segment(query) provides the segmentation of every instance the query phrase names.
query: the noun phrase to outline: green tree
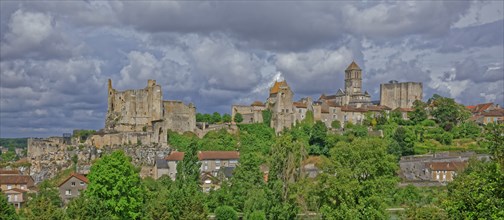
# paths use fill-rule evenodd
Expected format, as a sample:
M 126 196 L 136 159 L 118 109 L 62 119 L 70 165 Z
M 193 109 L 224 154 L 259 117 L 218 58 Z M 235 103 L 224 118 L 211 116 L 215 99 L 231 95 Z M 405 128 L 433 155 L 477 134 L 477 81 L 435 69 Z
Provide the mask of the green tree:
M 335 120 L 331 122 L 331 127 L 335 129 L 340 129 L 341 127 L 341 122 L 339 120 Z
M 204 119 L 203 114 L 199 113 L 197 113 L 196 116 L 196 122 L 204 122 Z
M 1 189 L 0 190 L 0 220 L 18 220 L 19 218 L 19 217 L 16 212 L 13 205 L 8 203 L 6 196 L 3 193 Z
M 213 123 L 217 123 L 222 122 L 222 118 L 220 114 L 218 112 L 214 112 L 212 115 L 212 121 Z
M 453 134 L 454 132 L 454 138 L 476 138 L 480 136 L 482 131 L 482 128 L 476 124 L 477 123 L 471 121 L 467 121 L 462 123 L 454 129 Z
M 244 219 L 249 220 L 265 220 L 267 219 L 266 217 L 266 213 L 265 215 L 264 211 L 255 211 L 253 212 Z
M 457 176 L 454 181 L 448 184 L 448 195 L 445 204 L 447 212 L 452 219 L 504 219 L 504 188 L 504 173 L 500 166 L 500 164 L 494 161 L 481 161 L 473 160 L 469 162 L 469 167 L 462 173 Z
M 293 184 L 302 177 L 300 168 L 303 160 L 306 158 L 306 152 L 305 148 L 306 144 L 303 140 L 294 139 L 292 134 L 288 133 L 285 133 L 277 138 L 276 142 L 273 146 L 271 151 L 269 176 L 268 183 L 268 196 L 270 204 L 267 211 L 268 215 L 268 219 L 293 219 L 296 217 L 298 210 L 293 199 L 290 195 Z
M 76 198 L 71 200 L 67 206 L 66 211 L 66 216 L 70 219 L 78 220 L 97 219 L 105 220 L 109 219 L 113 219 L 111 211 L 105 205 L 105 204 L 98 200 L 94 197 L 89 197 L 84 194 L 82 194 Z
M 504 169 L 504 124 L 499 124 L 491 123 L 485 126 L 485 142 L 488 146 L 489 150 L 493 157 L 493 159 L 500 163 L 501 169 Z
M 204 196 L 199 185 L 200 178 L 200 170 L 201 164 L 198 159 L 197 152 L 197 145 L 194 141 L 185 152 L 184 159 L 177 164 L 177 174 L 175 182 L 168 192 L 168 198 L 170 198 L 167 202 L 167 206 L 170 211 L 173 218 L 176 219 L 206 219 L 207 213 L 204 204 Z
M 427 104 L 423 102 L 420 100 L 415 100 L 413 103 L 413 111 L 408 113 L 408 118 L 416 124 L 417 124 L 427 119 L 428 117 L 427 110 L 426 112 Z
M 232 203 L 236 210 L 243 210 L 245 202 L 251 195 L 248 194 L 249 191 L 254 191 L 262 189 L 265 185 L 263 175 L 259 169 L 261 162 L 259 158 L 255 154 L 251 153 L 248 153 L 240 155 L 240 165 L 235 169 L 234 174 L 230 181 L 231 182 L 230 189 L 231 195 L 233 199 Z
M 315 195 L 319 198 L 320 212 L 325 219 L 385 219 L 387 215 L 383 198 L 390 193 L 397 181 L 395 175 L 397 167 L 395 156 L 387 154 L 387 141 L 376 138 L 357 138 L 352 143 L 340 142 L 330 150 L 331 164 L 324 169 L 324 173 L 321 174 L 316 187 L 314 187 Z
M 239 123 L 241 123 L 243 121 L 243 117 L 240 113 L 236 113 L 234 118 L 234 122 Z
M 393 136 L 393 141 L 391 144 L 395 147 L 389 148 L 389 152 L 396 155 L 400 157 L 401 156 L 413 155 L 414 153 L 415 134 L 410 130 L 402 126 L 397 128 Z
M 219 220 L 236 220 L 238 219 L 238 215 L 237 213 L 232 207 L 228 206 L 219 206 L 215 211 L 216 219 Z
M 305 118 L 304 117 L 303 122 L 309 125 L 311 125 L 315 122 L 314 118 L 314 114 L 313 111 L 308 110 L 306 113 Z
M 225 113 L 222 117 L 222 121 L 225 123 L 230 123 L 232 119 L 231 115 L 230 115 L 226 113 L 226 115 Z
M 469 118 L 470 114 L 468 110 L 464 106 L 457 103 L 453 99 L 439 96 L 435 94 L 429 101 L 432 106 L 431 114 L 435 119 L 438 124 L 446 131 L 451 131 L 453 127 Z
M 51 184 L 48 180 L 44 180 L 39 186 L 39 192 L 27 203 L 26 216 L 27 219 L 43 219 L 41 220 L 50 219 L 64 219 L 64 213 L 61 208 L 62 202 L 59 196 L 59 192 L 57 188 Z
M 322 155 L 327 155 L 328 153 L 328 149 L 326 145 L 327 133 L 327 129 L 326 125 L 322 122 L 318 121 L 313 125 L 309 140 L 310 150 L 310 154 L 319 155 L 324 154 Z
M 131 158 L 127 157 L 123 151 L 114 151 L 112 154 L 106 155 L 94 163 L 91 168 L 91 171 L 88 177 L 90 182 L 85 192 L 85 195 L 97 201 L 103 202 L 105 207 L 110 210 L 112 214 L 115 218 L 126 219 L 138 219 L 141 217 L 141 213 L 143 202 L 143 196 L 145 192 L 144 188 L 141 182 L 138 169 L 131 164 Z
M 207 113 L 207 114 L 202 115 L 202 122 L 210 123 L 214 122 L 212 120 L 212 115 L 211 115 Z
M 262 111 L 263 123 L 268 126 L 270 126 L 272 114 L 271 110 L 267 109 Z

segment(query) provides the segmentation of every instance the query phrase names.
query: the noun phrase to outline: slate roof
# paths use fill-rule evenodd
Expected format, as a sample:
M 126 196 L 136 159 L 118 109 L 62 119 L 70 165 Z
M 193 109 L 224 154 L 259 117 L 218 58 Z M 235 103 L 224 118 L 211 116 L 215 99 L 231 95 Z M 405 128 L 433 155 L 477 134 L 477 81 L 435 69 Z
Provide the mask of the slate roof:
M 156 166 L 159 170 L 160 168 L 163 169 L 167 169 L 168 167 L 168 165 L 167 160 L 163 159 L 158 159 L 160 158 L 156 159 Z

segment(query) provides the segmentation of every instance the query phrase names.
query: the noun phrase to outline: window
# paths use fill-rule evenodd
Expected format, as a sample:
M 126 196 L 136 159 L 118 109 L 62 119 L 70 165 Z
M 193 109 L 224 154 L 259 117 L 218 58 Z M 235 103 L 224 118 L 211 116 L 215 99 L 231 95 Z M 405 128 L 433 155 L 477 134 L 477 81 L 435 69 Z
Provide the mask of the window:
M 14 195 L 14 201 L 18 201 L 18 195 Z
M 440 178 L 439 172 L 436 172 L 436 180 L 439 180 Z
M 9 190 L 12 189 L 12 185 L 7 185 L 7 189 Z
M 204 171 L 208 170 L 208 166 L 206 164 L 204 167 Z
M 11 198 L 12 200 L 11 195 L 7 195 L 8 201 L 11 202 L 12 201 Z
M 336 109 L 333 109 L 333 113 L 336 113 Z
M 221 163 L 221 161 L 220 160 L 216 160 L 215 163 L 216 169 L 220 169 Z
M 75 182 L 71 182 L 71 186 L 74 187 L 76 186 L 76 183 Z
M 20 187 L 21 189 L 25 189 L 26 187 L 26 185 L 21 185 Z
M 66 190 L 65 192 L 65 196 L 66 194 L 67 196 L 72 195 L 72 194 L 71 190 Z
M 84 182 L 82 180 L 80 183 L 81 186 L 84 186 Z
M 299 109 L 299 113 L 302 113 L 302 109 Z

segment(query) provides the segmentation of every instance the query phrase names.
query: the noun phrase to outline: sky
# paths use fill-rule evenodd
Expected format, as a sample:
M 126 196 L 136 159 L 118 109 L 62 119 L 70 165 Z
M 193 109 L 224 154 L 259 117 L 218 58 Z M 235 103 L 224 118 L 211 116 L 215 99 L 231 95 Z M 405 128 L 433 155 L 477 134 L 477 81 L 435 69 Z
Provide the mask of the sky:
M 145 88 L 148 79 L 155 79 L 162 87 L 164 100 L 180 100 L 194 103 L 200 113 L 230 113 L 232 104 L 249 104 L 256 100 L 264 101 L 268 95 L 268 87 L 276 80 L 285 78 L 295 94 L 295 100 L 308 95 L 316 99 L 322 94 L 333 94 L 344 85 L 344 70 L 354 59 L 363 70 L 363 89 L 368 91 L 374 100 L 379 100 L 379 85 L 390 80 L 423 82 L 425 101 L 434 94 L 450 97 L 465 105 L 489 102 L 504 104 L 504 5 L 503 1 L 232 1 L 26 1 L 11 1 L 1 0 L 0 5 L 0 137 L 37 137 L 58 136 L 76 129 L 103 129 L 107 105 L 107 79 L 112 79 L 114 88 L 120 90 Z

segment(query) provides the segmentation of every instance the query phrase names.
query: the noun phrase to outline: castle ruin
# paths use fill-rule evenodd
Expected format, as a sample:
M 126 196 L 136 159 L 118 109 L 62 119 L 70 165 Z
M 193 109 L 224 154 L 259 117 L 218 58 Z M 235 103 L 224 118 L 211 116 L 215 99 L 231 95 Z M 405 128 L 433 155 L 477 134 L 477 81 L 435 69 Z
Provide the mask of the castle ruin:
M 108 85 L 108 108 L 103 131 L 98 134 L 91 137 L 88 144 L 99 147 L 136 143 L 154 143 L 163 145 L 167 145 L 167 131 L 185 132 L 187 131 L 194 132 L 196 128 L 196 110 L 193 104 L 186 105 L 181 101 L 163 100 L 161 86 L 156 84 L 156 80 L 148 80 L 147 86 L 143 89 L 118 91 L 112 87 L 112 82 L 109 78 Z

